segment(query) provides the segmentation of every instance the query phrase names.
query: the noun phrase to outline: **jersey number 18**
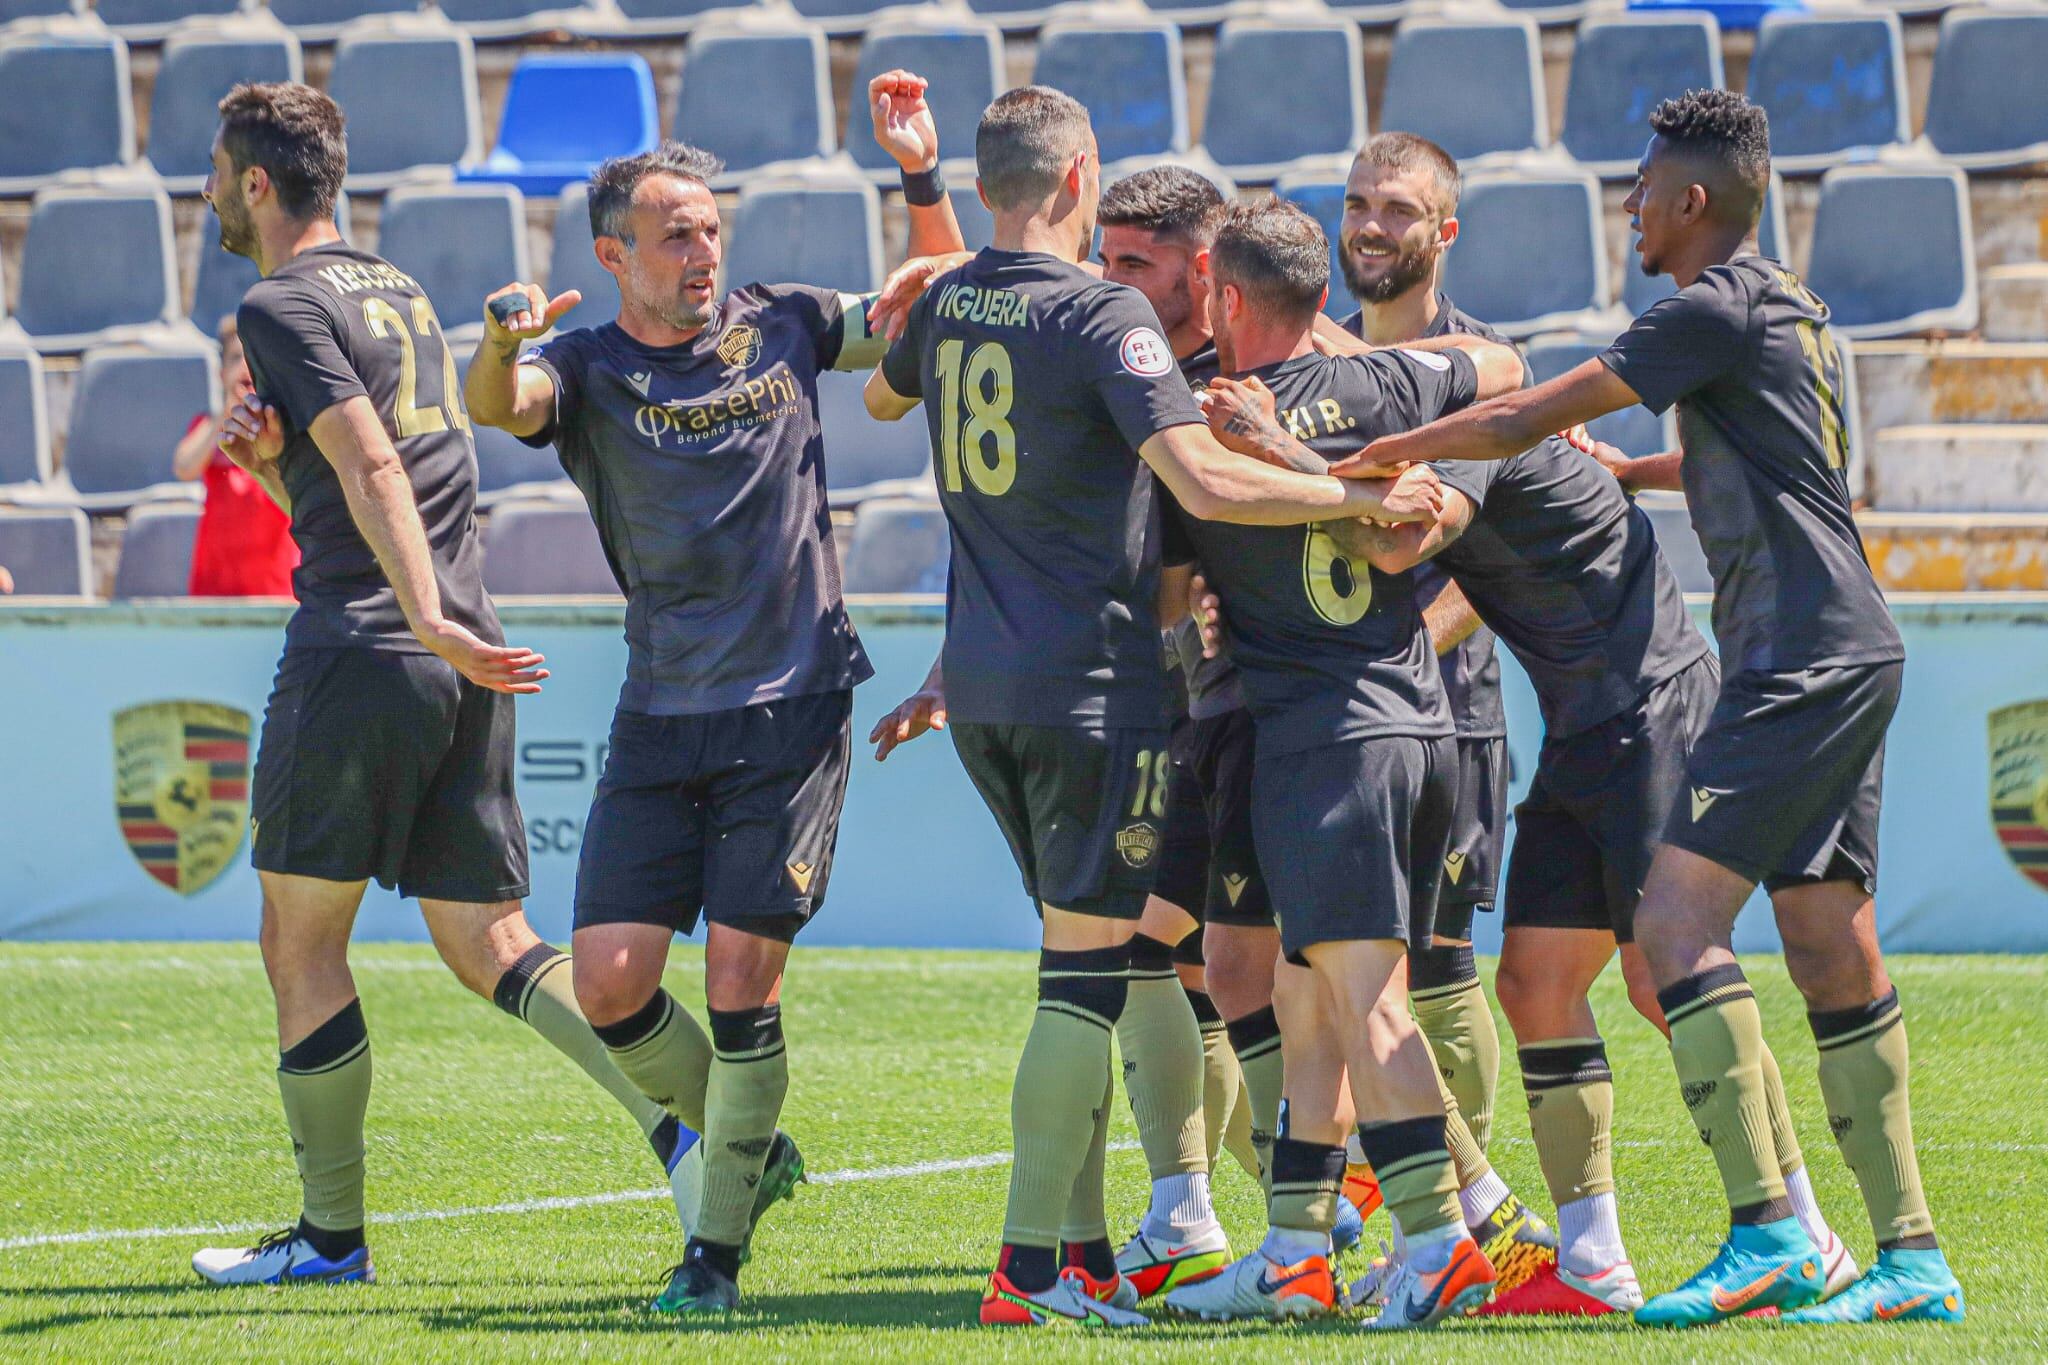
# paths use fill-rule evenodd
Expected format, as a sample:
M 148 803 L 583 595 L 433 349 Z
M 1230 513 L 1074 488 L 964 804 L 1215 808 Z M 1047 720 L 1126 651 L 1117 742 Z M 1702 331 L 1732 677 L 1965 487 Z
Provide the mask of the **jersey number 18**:
M 957 339 L 938 342 L 935 370 L 941 384 L 940 421 L 940 458 L 945 490 L 957 493 L 963 491 L 963 474 L 979 493 L 994 497 L 1008 493 L 1016 476 L 1016 437 L 1008 418 L 1014 401 L 1012 361 L 1003 344 L 985 341 L 963 358 L 966 343 Z

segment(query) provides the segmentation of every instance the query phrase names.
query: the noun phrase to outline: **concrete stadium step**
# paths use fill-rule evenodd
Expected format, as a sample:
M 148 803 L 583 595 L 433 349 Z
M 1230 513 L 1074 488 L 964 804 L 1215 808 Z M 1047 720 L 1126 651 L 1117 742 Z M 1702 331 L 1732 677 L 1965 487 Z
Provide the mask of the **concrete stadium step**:
M 1870 500 L 1877 508 L 1894 512 L 1920 512 L 2048 514 L 2048 425 L 1949 424 L 1900 427 L 1879 431 L 1867 451 Z
M 1982 298 L 1982 329 L 1986 340 L 2001 342 L 2048 341 L 2048 261 L 1991 266 L 1980 274 L 1980 290 Z
M 1870 512 L 1857 517 L 1865 548 L 1880 586 L 1888 591 L 2048 591 L 2048 514 L 1994 513 L 1989 514 Z
M 1897 427 L 1958 423 L 2017 423 L 2048 424 L 2048 343 L 2005 343 L 1958 340 L 1929 341 L 1901 340 L 1860 342 L 1855 351 L 1863 430 L 1869 434 Z

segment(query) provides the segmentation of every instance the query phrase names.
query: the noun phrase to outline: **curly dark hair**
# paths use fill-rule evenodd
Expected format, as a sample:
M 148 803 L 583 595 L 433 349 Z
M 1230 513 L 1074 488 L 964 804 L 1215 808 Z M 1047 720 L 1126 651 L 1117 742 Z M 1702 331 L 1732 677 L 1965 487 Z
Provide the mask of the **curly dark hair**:
M 1181 242 L 1202 246 L 1212 241 L 1226 206 L 1221 190 L 1202 174 L 1183 166 L 1167 164 L 1147 168 L 1116 181 L 1103 192 L 1098 211 L 1098 222 L 1105 227 L 1134 227 Z
M 1759 208 L 1770 176 L 1770 142 L 1767 112 L 1741 94 L 1723 89 L 1692 90 L 1661 102 L 1650 115 L 1650 127 L 1673 150 L 1702 163 L 1721 168 L 1733 183 L 1751 191 Z
M 590 177 L 586 200 L 594 237 L 611 236 L 632 244 L 627 221 L 636 187 L 649 177 L 661 173 L 705 184 L 724 169 L 724 162 L 713 153 L 679 141 L 665 140 L 656 148 L 636 155 L 612 158 L 601 163 Z

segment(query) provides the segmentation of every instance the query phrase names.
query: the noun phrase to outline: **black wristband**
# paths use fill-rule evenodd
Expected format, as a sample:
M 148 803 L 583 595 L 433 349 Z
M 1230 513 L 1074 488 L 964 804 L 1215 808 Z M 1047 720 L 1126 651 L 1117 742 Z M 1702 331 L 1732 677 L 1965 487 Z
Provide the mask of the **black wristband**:
M 942 170 L 936 164 L 931 170 L 918 172 L 900 171 L 901 187 L 908 205 L 925 207 L 934 206 L 942 202 L 947 194 Z

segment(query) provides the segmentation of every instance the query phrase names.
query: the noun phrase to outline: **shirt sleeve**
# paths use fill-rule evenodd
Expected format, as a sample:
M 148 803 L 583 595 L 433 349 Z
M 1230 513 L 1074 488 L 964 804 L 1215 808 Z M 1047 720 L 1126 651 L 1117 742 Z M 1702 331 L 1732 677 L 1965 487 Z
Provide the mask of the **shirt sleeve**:
M 346 331 L 316 288 L 288 279 L 262 281 L 248 292 L 237 313 L 238 327 L 257 393 L 265 402 L 279 408 L 288 430 L 306 432 L 315 418 L 336 404 L 368 393 L 346 352 Z
M 921 371 L 924 324 L 931 295 L 929 291 L 911 307 L 902 335 L 889 345 L 881 362 L 880 369 L 889 388 L 904 399 L 922 399 Z
M 1204 423 L 1203 415 L 1163 335 L 1151 306 L 1137 290 L 1110 284 L 1101 288 L 1086 305 L 1073 350 L 1079 383 L 1098 394 L 1122 436 L 1134 450 L 1160 431 L 1176 426 Z
M 1475 510 L 1483 507 L 1486 493 L 1506 462 L 1494 460 L 1445 460 L 1431 465 L 1445 487 L 1456 489 L 1471 501 Z
M 881 357 L 882 345 L 868 330 L 868 309 L 876 295 L 847 293 L 800 284 L 756 287 L 779 307 L 795 316 L 812 340 L 818 370 L 871 368 Z
M 533 448 L 543 448 L 555 442 L 561 429 L 573 423 L 580 408 L 584 364 L 583 329 L 558 335 L 522 353 L 517 362 L 520 368 L 531 367 L 548 377 L 554 388 L 555 400 L 553 412 L 547 424 L 533 434 L 518 436 L 519 440 Z
M 1732 370 L 1745 352 L 1749 322 L 1748 300 L 1733 272 L 1718 268 L 1707 271 L 1692 285 L 1647 310 L 1598 358 L 1637 394 L 1643 406 L 1660 414 L 1685 396 Z
M 1383 411 L 1394 420 L 1396 431 L 1416 428 L 1469 405 L 1477 394 L 1477 371 L 1471 356 L 1460 350 L 1432 351 L 1395 348 L 1377 350 L 1352 359 L 1372 374 L 1382 392 Z

